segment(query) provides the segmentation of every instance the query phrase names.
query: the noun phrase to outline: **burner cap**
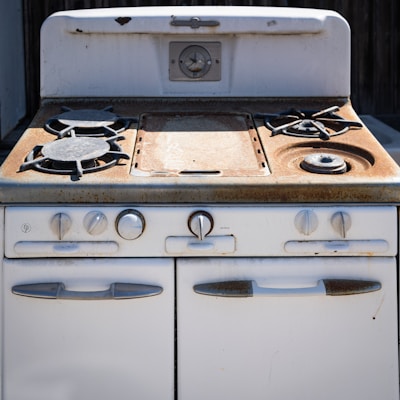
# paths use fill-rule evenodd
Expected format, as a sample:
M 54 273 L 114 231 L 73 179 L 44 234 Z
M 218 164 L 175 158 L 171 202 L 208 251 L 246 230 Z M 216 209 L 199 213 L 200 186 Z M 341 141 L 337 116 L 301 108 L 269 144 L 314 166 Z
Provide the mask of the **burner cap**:
M 41 151 L 44 156 L 54 160 L 66 162 L 75 161 L 83 161 L 97 158 L 102 156 L 110 150 L 110 146 L 108 142 L 101 139 L 90 137 L 73 137 L 69 138 L 59 139 L 53 142 L 48 143 L 44 145 Z
M 61 123 L 67 126 L 77 127 L 84 128 L 96 128 L 100 127 L 109 126 L 115 123 L 120 118 L 115 114 L 105 110 L 82 109 L 80 110 L 73 110 L 67 111 L 54 117 L 57 120 Z
M 302 119 L 297 123 L 288 128 L 290 133 L 293 130 L 294 133 L 298 132 L 300 134 L 306 134 L 304 135 L 319 133 L 322 129 L 326 129 L 323 123 L 319 121 L 310 119 Z
M 318 153 L 314 154 L 311 154 L 305 157 L 301 163 L 301 167 L 305 170 L 312 173 L 327 174 L 341 174 L 347 172 L 347 165 L 344 159 L 337 155 L 329 153 Z

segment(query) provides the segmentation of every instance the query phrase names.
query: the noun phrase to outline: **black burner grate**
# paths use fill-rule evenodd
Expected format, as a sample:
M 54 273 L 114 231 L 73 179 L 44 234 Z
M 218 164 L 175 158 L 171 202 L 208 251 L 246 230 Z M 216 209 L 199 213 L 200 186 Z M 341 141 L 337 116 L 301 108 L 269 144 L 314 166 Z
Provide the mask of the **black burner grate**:
M 137 118 L 121 117 L 112 112 L 112 107 L 107 107 L 102 110 L 88 109 L 82 109 L 76 110 L 66 107 L 62 107 L 62 113 L 52 117 L 45 123 L 45 129 L 49 132 L 56 135 L 60 138 L 74 136 L 112 137 L 126 130 L 132 122 L 137 121 Z
M 114 136 L 105 140 L 100 138 L 92 137 L 71 137 L 59 139 L 45 144 L 36 146 L 27 156 L 24 163 L 21 165 L 19 171 L 25 171 L 29 169 L 33 169 L 42 172 L 54 174 L 71 175 L 79 178 L 85 173 L 97 172 L 116 165 L 120 159 L 130 159 L 129 155 L 123 152 L 117 141 L 123 139 L 123 136 Z
M 318 138 L 322 140 L 329 140 L 331 136 L 336 136 L 344 133 L 353 128 L 361 128 L 362 124 L 356 121 L 345 120 L 334 112 L 339 111 L 339 107 L 335 106 L 319 111 L 309 111 L 292 109 L 288 111 L 278 114 L 257 114 L 254 118 L 262 118 L 266 127 L 271 130 L 272 135 L 282 134 L 296 137 L 309 138 Z

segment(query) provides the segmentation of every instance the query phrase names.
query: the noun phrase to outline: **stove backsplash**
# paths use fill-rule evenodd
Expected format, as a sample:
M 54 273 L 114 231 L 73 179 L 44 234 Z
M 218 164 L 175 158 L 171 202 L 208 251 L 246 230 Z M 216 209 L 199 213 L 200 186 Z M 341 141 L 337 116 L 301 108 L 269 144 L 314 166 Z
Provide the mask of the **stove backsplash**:
M 350 31 L 348 23 L 334 11 L 267 7 L 142 7 L 67 11 L 55 13 L 46 20 L 41 31 L 41 98 L 76 97 L 123 97 L 142 96 L 146 97 L 207 96 L 242 97 L 348 97 L 350 93 Z

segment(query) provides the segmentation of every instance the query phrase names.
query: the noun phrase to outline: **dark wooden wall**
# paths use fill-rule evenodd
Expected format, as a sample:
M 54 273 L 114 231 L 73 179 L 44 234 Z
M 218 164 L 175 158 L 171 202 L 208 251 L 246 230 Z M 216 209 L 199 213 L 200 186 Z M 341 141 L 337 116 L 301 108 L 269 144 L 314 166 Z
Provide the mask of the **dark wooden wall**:
M 110 7 L 171 5 L 175 6 L 194 5 L 233 5 L 301 7 L 322 8 L 336 10 L 349 21 L 352 31 L 352 101 L 357 113 L 378 115 L 387 114 L 400 114 L 400 94 L 399 90 L 400 68 L 400 23 L 400 2 L 396 0 L 263 0 L 173 0 L 166 1 L 156 0 L 145 1 L 133 0 L 24 0 L 25 45 L 27 92 L 27 107 L 29 115 L 33 115 L 39 105 L 39 32 L 41 24 L 46 17 L 52 13 L 61 10 L 87 8 Z

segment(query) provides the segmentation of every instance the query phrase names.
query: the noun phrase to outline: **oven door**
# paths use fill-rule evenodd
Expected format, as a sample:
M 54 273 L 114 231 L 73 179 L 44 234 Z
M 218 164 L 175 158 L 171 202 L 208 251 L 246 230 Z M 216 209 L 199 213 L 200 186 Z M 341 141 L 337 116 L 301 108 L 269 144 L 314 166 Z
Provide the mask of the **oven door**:
M 5 260 L 3 271 L 3 338 L 2 342 L 3 362 L 3 400 L 45 400 L 174 399 L 174 265 L 172 259 L 37 259 L 33 260 Z
M 178 400 L 222 399 L 281 400 L 305 399 L 312 400 L 399 399 L 396 309 L 396 264 L 394 258 L 338 258 L 241 259 L 182 259 L 177 262 L 178 344 Z

